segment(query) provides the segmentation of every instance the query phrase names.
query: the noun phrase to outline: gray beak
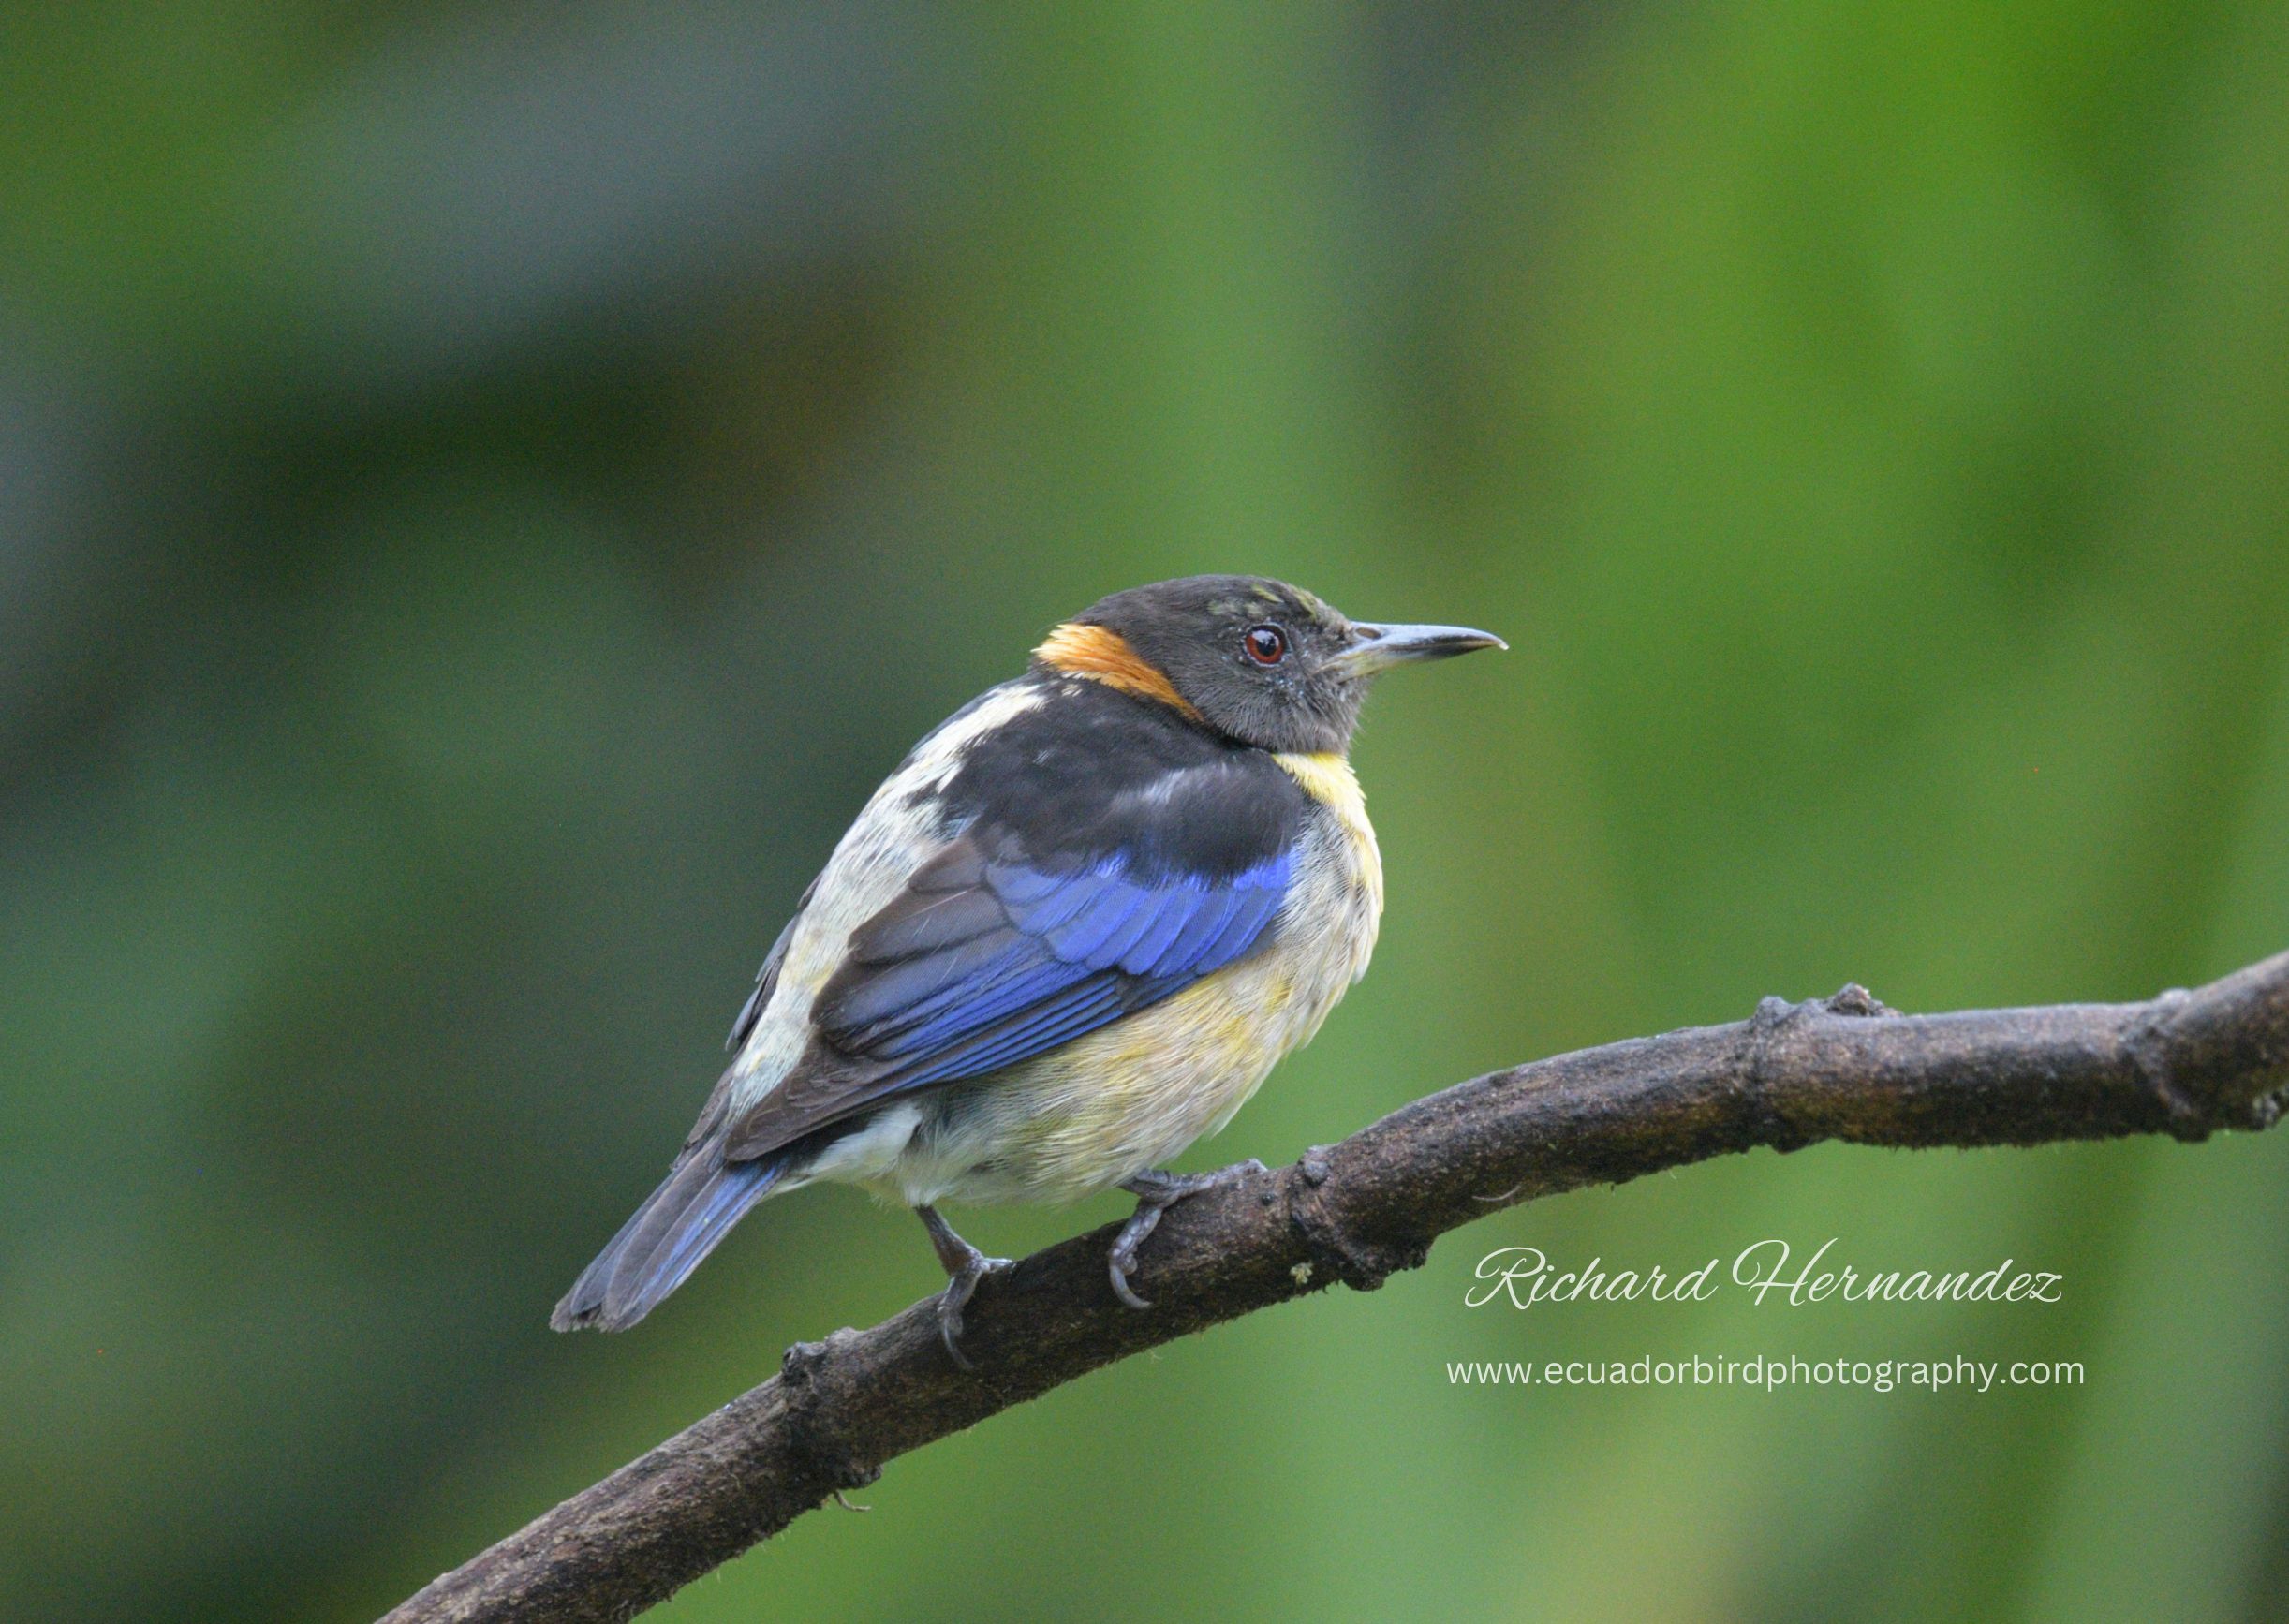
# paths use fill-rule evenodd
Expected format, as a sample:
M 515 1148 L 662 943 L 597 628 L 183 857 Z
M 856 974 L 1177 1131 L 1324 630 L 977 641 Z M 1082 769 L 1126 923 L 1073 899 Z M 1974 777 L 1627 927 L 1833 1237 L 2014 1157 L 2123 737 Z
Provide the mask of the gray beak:
M 1353 631 L 1360 641 L 1329 661 L 1330 667 L 1349 677 L 1366 678 L 1402 664 L 1446 658 L 1485 648 L 1507 649 L 1504 640 L 1485 631 L 1454 626 L 1354 623 Z

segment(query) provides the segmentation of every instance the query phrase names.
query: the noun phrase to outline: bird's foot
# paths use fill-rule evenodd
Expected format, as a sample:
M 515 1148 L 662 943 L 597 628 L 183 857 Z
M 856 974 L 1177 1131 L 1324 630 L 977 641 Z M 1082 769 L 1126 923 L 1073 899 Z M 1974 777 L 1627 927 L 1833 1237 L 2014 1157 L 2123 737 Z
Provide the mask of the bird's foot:
M 1150 1170 L 1123 1182 L 1119 1188 L 1140 1198 L 1138 1206 L 1118 1234 L 1109 1255 L 1109 1276 L 1115 1294 L 1128 1307 L 1143 1311 L 1152 1305 L 1135 1292 L 1129 1283 L 1129 1273 L 1134 1266 L 1139 1247 L 1156 1229 L 1165 1209 L 1182 1200 L 1269 1170 L 1259 1159 L 1249 1159 L 1205 1174 L 1180 1174 Z
M 950 1277 L 938 1299 L 937 1311 L 941 1339 L 954 1365 L 967 1371 L 977 1368 L 959 1345 L 964 1324 L 964 1311 L 982 1278 L 1013 1268 L 1013 1260 L 987 1256 L 954 1232 L 934 1207 L 925 1205 L 915 1209 L 927 1230 L 940 1263 Z

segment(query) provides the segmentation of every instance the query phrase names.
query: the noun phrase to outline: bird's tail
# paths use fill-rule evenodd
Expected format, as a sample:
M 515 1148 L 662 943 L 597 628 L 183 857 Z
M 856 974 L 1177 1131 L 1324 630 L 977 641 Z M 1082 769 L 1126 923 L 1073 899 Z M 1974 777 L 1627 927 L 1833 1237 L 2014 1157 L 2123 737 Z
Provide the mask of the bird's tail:
M 554 1310 L 550 1325 L 559 1331 L 591 1328 L 615 1332 L 634 1324 L 678 1287 L 751 1207 L 769 1194 L 788 1164 L 785 1157 L 725 1162 L 715 1145 L 697 1147 L 677 1164 L 590 1264 Z

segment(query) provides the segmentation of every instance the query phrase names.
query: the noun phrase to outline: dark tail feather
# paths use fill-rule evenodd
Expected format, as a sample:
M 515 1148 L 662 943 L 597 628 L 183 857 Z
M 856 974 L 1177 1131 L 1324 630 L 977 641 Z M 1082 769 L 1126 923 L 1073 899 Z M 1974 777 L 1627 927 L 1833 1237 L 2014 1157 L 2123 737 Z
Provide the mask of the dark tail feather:
M 770 1192 L 786 1165 L 781 1158 L 722 1163 L 713 1146 L 699 1149 L 669 1174 L 582 1275 L 552 1314 L 551 1326 L 560 1331 L 588 1328 L 614 1331 L 634 1324 L 681 1284 L 745 1214 Z

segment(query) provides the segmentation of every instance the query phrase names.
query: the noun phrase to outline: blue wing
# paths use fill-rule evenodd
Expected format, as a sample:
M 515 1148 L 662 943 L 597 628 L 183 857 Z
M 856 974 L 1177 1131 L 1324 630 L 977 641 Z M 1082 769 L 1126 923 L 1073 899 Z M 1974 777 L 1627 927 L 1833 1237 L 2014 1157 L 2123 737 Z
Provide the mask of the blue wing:
M 724 1154 L 734 1161 L 761 1157 L 900 1092 L 983 1075 L 1048 1051 L 1167 997 L 1241 957 L 1268 939 L 1288 890 L 1292 861 L 1286 847 L 1231 875 L 1157 871 L 1119 855 L 1069 866 L 986 857 L 966 837 L 923 869 L 901 897 L 853 935 L 848 959 L 821 992 L 812 1014 L 818 1039 L 805 1063 L 730 1127 Z
M 1044 708 L 1034 715 L 1042 737 L 1005 729 L 937 798 L 951 825 L 947 844 L 920 864 L 898 895 L 857 928 L 809 1012 L 813 1041 L 791 1070 L 727 1128 L 725 1155 L 735 1160 L 762 1157 L 902 1092 L 982 1077 L 1056 1048 L 1174 995 L 1267 943 L 1288 895 L 1308 803 L 1294 780 L 1266 755 L 1228 749 L 1185 729 L 1115 748 L 1097 737 L 1088 717 Z
M 901 1089 L 972 1077 L 1031 1057 L 1168 996 L 1239 958 L 1257 944 L 1286 898 L 1292 858 L 1285 849 L 1232 876 L 1141 872 L 1121 853 L 1063 869 L 1019 860 L 987 861 L 958 848 L 916 878 L 902 906 L 887 910 L 854 937 L 849 960 L 823 996 L 816 1022 L 836 1049 L 880 1064 L 880 1080 Z

